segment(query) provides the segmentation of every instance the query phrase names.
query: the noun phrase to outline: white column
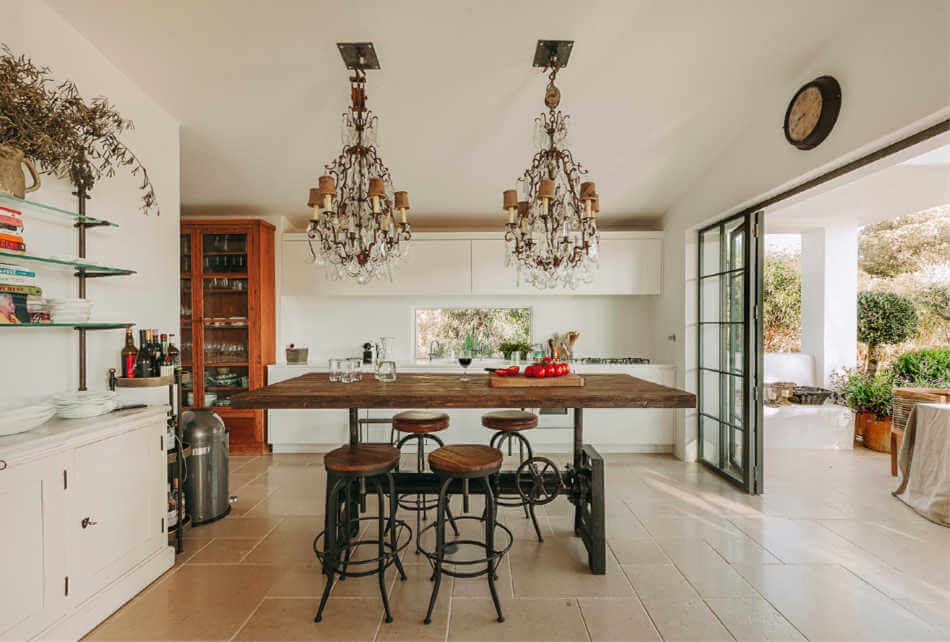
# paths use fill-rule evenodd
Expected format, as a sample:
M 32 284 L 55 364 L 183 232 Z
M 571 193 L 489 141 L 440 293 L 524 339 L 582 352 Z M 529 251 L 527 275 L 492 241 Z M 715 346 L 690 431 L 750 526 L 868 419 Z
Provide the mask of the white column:
M 831 373 L 846 367 L 854 367 L 856 359 L 857 324 L 856 320 L 858 228 L 854 222 L 835 222 L 824 227 L 808 229 L 802 233 L 802 352 L 813 355 L 815 360 L 817 385 L 828 387 Z

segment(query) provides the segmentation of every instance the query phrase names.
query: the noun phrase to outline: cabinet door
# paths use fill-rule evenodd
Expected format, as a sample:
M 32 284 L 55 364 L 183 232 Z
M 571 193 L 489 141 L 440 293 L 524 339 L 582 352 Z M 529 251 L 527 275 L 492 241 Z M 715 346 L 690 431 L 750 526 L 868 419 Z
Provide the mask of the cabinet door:
M 599 245 L 599 264 L 591 283 L 579 285 L 576 290 L 557 288 L 550 290 L 538 290 L 525 283 L 523 276 L 520 285 L 516 284 L 516 270 L 514 266 L 506 268 L 504 264 L 505 244 L 504 240 L 486 239 L 472 241 L 472 290 L 474 294 L 522 294 L 555 295 L 587 294 L 594 295 L 647 295 L 660 293 L 662 240 L 657 238 L 641 238 L 613 239 L 603 238 Z
M 74 451 L 70 496 L 71 514 L 68 530 L 73 544 L 72 572 L 77 596 L 84 597 L 94 592 L 126 571 L 134 564 L 165 544 L 164 520 L 166 499 L 166 475 L 165 454 L 162 442 L 164 426 L 155 424 L 115 436 L 79 448 Z M 88 519 L 87 525 L 83 528 L 83 520 Z
M 361 286 L 352 279 L 333 281 L 328 279 L 325 273 L 327 268 L 309 263 L 310 252 L 306 241 L 292 240 L 285 241 L 283 245 L 283 295 L 312 296 L 336 295 L 340 296 L 363 295 L 375 296 L 408 295 L 451 295 L 468 294 L 471 290 L 471 242 L 467 240 L 433 240 L 412 240 L 408 258 L 393 270 L 391 283 L 385 276 Z
M 65 457 L 53 457 L 0 470 L 0 510 L 5 522 L 0 549 L 0 639 L 20 639 L 33 635 L 61 612 L 65 595 L 66 572 L 64 531 L 65 499 L 64 483 Z

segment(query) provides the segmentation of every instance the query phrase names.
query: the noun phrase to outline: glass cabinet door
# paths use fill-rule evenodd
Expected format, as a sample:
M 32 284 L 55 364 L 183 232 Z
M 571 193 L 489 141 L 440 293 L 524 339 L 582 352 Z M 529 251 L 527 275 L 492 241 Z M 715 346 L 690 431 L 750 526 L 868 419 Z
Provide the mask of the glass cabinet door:
M 249 330 L 247 262 L 247 235 L 243 233 L 207 233 L 202 236 L 202 281 L 201 285 L 204 365 L 204 406 L 230 406 L 230 395 L 247 389 L 249 384 Z
M 194 362 L 192 345 L 193 339 L 193 329 L 192 325 L 193 317 L 193 280 L 192 261 L 193 255 L 191 234 L 185 233 L 180 235 L 180 322 L 179 345 L 182 374 L 182 383 L 183 393 L 182 406 L 187 407 L 193 407 L 194 385 Z

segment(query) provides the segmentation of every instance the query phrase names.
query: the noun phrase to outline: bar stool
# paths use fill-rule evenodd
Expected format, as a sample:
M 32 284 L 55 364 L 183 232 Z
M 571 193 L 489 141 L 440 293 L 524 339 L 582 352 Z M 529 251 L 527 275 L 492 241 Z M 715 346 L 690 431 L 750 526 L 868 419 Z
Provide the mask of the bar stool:
M 389 445 L 347 445 L 334 450 L 325 456 L 325 467 L 328 473 L 325 518 L 325 530 L 317 535 L 313 543 L 313 550 L 323 566 L 323 572 L 327 578 L 314 622 L 320 622 L 336 576 L 342 581 L 349 577 L 362 577 L 377 574 L 387 623 L 392 620 L 385 584 L 385 571 L 392 565 L 396 566 L 401 580 L 406 580 L 406 575 L 398 556 L 411 539 L 411 531 L 406 523 L 396 519 L 397 499 L 392 472 L 398 464 L 399 450 Z M 359 517 L 360 486 L 374 487 L 379 501 L 376 516 Z M 377 526 L 375 538 L 360 538 L 362 523 L 376 520 Z M 374 546 L 377 554 L 373 557 L 353 560 L 353 553 L 361 546 Z M 388 519 L 384 496 L 388 492 Z
M 396 444 L 396 448 L 401 452 L 404 446 L 412 441 L 416 441 L 416 472 L 423 472 L 426 466 L 424 447 L 427 440 L 431 441 L 441 448 L 445 444 L 435 433 L 447 429 L 449 425 L 449 415 L 445 413 L 426 411 L 412 410 L 399 413 L 393 416 L 392 421 L 393 432 L 406 433 Z M 422 521 L 427 519 L 427 512 L 436 508 L 436 500 L 427 501 L 424 493 L 407 493 L 398 497 L 399 507 L 416 513 L 417 526 L 416 531 L 417 536 L 416 553 L 422 552 L 417 541 Z M 455 534 L 459 534 L 454 518 L 449 510 L 448 515 Z M 391 435 L 391 443 L 394 435 Z M 408 499 L 414 496 L 414 500 Z
M 517 442 L 519 451 L 519 461 L 518 478 L 522 476 L 522 467 L 526 460 L 524 456 L 527 452 L 527 461 L 534 460 L 533 451 L 529 441 L 521 432 L 535 428 L 538 424 L 538 416 L 530 412 L 519 410 L 502 410 L 484 414 L 481 419 L 483 426 L 496 431 L 489 442 L 490 446 L 502 450 L 506 442 L 508 446 L 508 454 L 512 455 L 512 442 Z M 522 507 L 526 517 L 530 517 L 539 542 L 544 542 L 535 513 L 534 503 L 527 500 L 527 498 L 520 495 L 499 495 L 496 501 L 497 505 L 505 507 Z M 521 485 L 520 478 L 517 485 Z
M 496 522 L 497 507 L 495 503 L 492 479 L 500 470 L 503 457 L 500 450 L 485 445 L 449 445 L 433 451 L 428 458 L 430 467 L 438 476 L 441 481 L 437 507 L 437 517 L 434 523 L 426 527 L 425 531 L 435 528 L 436 542 L 434 551 L 423 550 L 433 567 L 433 577 L 434 583 L 424 623 L 429 625 L 443 575 L 459 578 L 473 578 L 486 574 L 498 622 L 503 622 L 504 618 L 495 585 L 498 565 L 513 543 L 512 533 L 507 527 Z M 458 539 L 447 543 L 445 537 L 446 520 L 450 485 L 457 480 L 465 482 L 477 478 L 484 487 L 485 506 L 481 517 L 464 515 L 455 519 L 476 521 L 484 524 L 484 541 L 472 539 Z M 446 557 L 450 544 L 452 554 L 462 545 L 474 546 L 484 551 L 484 558 L 455 560 Z M 495 546 L 495 530 L 500 528 L 507 537 L 506 545 L 498 550 Z M 474 571 L 456 570 L 460 566 L 484 564 L 484 568 Z M 445 568 L 446 564 L 456 568 L 452 569 Z

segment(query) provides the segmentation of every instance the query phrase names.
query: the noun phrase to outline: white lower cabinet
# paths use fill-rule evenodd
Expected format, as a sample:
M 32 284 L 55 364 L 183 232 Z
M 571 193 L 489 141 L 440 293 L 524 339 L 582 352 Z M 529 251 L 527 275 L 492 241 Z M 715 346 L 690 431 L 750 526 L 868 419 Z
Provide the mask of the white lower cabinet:
M 100 419 L 104 430 L 95 430 L 95 420 L 55 420 L 37 430 L 35 445 L 25 436 L 12 452 L 0 446 L 0 459 L 7 463 L 0 473 L 0 510 L 8 527 L 3 528 L 0 554 L 0 640 L 41 638 L 70 639 L 81 637 L 174 563 L 174 550 L 168 546 L 164 522 L 166 495 L 165 413 L 156 408 L 130 414 L 126 423 L 119 418 Z
M 2 543 L 0 547 L 0 611 L 0 639 L 24 639 L 41 630 L 56 619 L 56 615 L 65 608 L 67 584 L 64 471 L 69 463 L 66 455 L 60 455 L 9 467 L 0 472 L 0 512 L 3 516 Z

